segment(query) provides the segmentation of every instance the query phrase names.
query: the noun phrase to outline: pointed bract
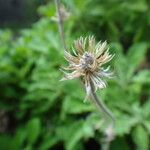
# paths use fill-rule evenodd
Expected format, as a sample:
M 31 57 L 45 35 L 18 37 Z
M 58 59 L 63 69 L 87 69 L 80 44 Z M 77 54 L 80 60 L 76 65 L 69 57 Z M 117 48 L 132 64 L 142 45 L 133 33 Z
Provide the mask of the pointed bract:
M 87 92 L 86 99 L 88 98 L 90 93 L 89 93 L 91 89 L 90 85 L 90 81 L 92 81 L 95 91 L 98 89 L 101 89 L 106 87 L 106 83 L 104 80 L 104 78 L 111 78 L 113 73 L 109 71 L 110 66 L 109 66 L 105 69 L 101 66 L 104 64 L 105 64 L 111 60 L 114 56 L 114 55 L 109 54 L 109 49 L 106 41 L 104 42 L 99 41 L 96 45 L 94 36 L 90 36 L 88 37 L 84 37 L 86 38 L 81 37 L 74 42 L 74 47 L 72 47 L 73 53 L 73 55 L 68 52 L 65 51 L 65 59 L 68 61 L 69 65 L 68 67 L 64 67 L 63 69 L 67 71 L 71 71 L 71 73 L 68 73 L 64 71 L 65 77 L 61 79 L 64 80 L 68 80 L 80 77 L 82 76 L 85 84 L 86 94 Z

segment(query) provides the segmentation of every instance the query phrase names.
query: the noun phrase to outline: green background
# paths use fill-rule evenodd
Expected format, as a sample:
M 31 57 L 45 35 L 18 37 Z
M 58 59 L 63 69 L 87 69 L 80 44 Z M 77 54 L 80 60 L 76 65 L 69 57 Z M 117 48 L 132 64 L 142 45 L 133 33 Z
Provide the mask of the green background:
M 63 50 L 58 31 L 57 23 L 51 20 L 51 17 L 55 15 L 55 6 L 53 1 L 47 1 L 47 4 L 39 6 L 37 10 L 39 16 L 38 20 L 27 28 L 21 28 L 15 25 L 15 30 L 8 24 L 0 29 L 0 150 L 88 150 L 92 149 L 97 150 L 101 150 L 104 129 L 101 125 L 103 118 L 91 102 L 84 103 L 85 91 L 79 80 L 75 80 L 62 82 L 59 81 L 63 75 L 58 69 L 67 64 L 63 56 Z M 98 95 L 100 96 L 116 117 L 115 138 L 110 146 L 110 150 L 150 150 L 150 54 L 150 1 L 146 0 L 65 0 L 62 2 L 71 14 L 69 18 L 64 23 L 65 36 L 68 49 L 70 49 L 72 42 L 80 36 L 94 35 L 97 41 L 105 40 L 109 43 L 111 54 L 115 53 L 115 57 L 111 62 L 111 69 L 114 70 L 114 78 L 108 81 L 108 87 L 98 91 Z

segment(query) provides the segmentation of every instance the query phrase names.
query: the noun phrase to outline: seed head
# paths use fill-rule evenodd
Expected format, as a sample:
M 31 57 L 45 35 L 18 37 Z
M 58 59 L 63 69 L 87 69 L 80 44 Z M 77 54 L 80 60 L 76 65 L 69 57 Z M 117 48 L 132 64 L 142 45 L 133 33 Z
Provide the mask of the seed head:
M 86 90 L 87 95 L 89 95 L 90 86 L 90 82 L 92 82 L 93 85 L 95 90 L 95 92 L 98 88 L 101 89 L 106 87 L 106 82 L 103 80 L 106 76 L 106 78 L 110 78 L 112 76 L 112 72 L 109 71 L 109 66 L 105 69 L 104 70 L 103 65 L 110 61 L 113 57 L 114 55 L 109 54 L 109 49 L 105 40 L 105 42 L 101 42 L 101 41 L 96 44 L 94 36 L 90 36 L 85 38 L 81 37 L 74 42 L 74 46 L 72 48 L 73 54 L 70 53 L 66 51 L 65 52 L 64 56 L 67 61 L 68 61 L 69 65 L 68 67 L 65 67 L 64 66 L 63 71 L 65 75 L 61 80 L 68 80 L 76 78 L 81 77 L 83 78 Z M 69 73 L 65 71 L 64 70 L 70 71 Z

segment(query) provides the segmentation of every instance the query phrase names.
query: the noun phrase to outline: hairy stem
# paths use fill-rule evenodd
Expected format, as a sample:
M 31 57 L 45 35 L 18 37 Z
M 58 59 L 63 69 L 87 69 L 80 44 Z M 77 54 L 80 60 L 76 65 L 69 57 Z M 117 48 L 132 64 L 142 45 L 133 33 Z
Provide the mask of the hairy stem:
M 65 50 L 67 50 L 67 48 L 65 40 L 65 36 L 64 32 L 63 25 L 62 15 L 60 9 L 60 0 L 55 0 L 56 9 L 58 18 L 58 25 L 60 36 L 64 49 Z
M 106 107 L 102 100 L 99 99 L 96 94 L 94 90 L 94 87 L 91 81 L 90 80 L 91 93 L 90 94 L 93 101 L 95 103 L 98 108 L 103 114 L 106 118 L 110 118 L 112 121 L 112 125 L 116 124 L 115 123 L 115 119 L 113 115 L 110 110 Z
M 115 124 L 115 119 L 113 115 L 110 111 L 105 105 L 102 100 L 99 99 L 96 94 L 94 90 L 94 87 L 91 81 L 90 79 L 91 94 L 90 92 L 90 94 L 91 98 L 101 113 L 103 113 L 103 114 L 107 120 L 108 118 L 111 119 L 111 122 L 106 129 L 105 133 L 106 135 L 105 140 L 104 138 L 101 144 L 102 145 L 101 149 L 102 147 L 102 150 L 109 150 L 111 141 L 113 140 L 114 136 L 114 135 L 113 131 L 112 131 Z

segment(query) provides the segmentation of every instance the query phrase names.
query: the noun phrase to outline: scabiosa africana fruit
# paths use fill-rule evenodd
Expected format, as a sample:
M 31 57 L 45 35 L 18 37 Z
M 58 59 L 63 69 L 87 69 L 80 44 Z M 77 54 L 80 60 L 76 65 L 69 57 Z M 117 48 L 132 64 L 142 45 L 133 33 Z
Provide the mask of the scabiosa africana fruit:
M 104 68 L 103 65 L 109 62 L 114 56 L 109 53 L 109 49 L 106 41 L 104 42 L 99 41 L 101 42 L 96 43 L 95 40 L 94 36 L 90 36 L 88 37 L 84 37 L 86 38 L 81 37 L 74 42 L 74 46 L 72 48 L 73 54 L 72 54 L 67 51 L 65 51 L 64 56 L 65 54 L 65 59 L 68 61 L 69 65 L 68 67 L 64 67 L 62 71 L 63 71 L 65 75 L 61 80 L 68 80 L 81 77 L 85 85 L 86 92 L 86 96 L 85 100 L 90 97 L 90 98 L 96 105 L 100 112 L 104 115 L 104 119 L 108 119 L 107 117 L 111 118 L 112 122 L 106 129 L 105 132 L 106 136 L 104 146 L 109 146 L 109 143 L 114 139 L 115 135 L 113 131 L 113 128 L 115 123 L 115 119 L 113 115 L 110 110 L 106 107 L 102 100 L 99 99 L 96 94 L 97 89 L 102 89 L 106 87 L 106 82 L 103 78 L 111 78 L 113 73 L 108 69 L 111 67 Z M 65 72 L 67 71 L 72 71 L 70 72 Z
M 114 55 L 109 54 L 109 49 L 105 40 L 105 42 L 101 42 L 101 41 L 96 44 L 94 36 L 90 36 L 88 37 L 84 37 L 86 38 L 81 37 L 74 42 L 74 45 L 72 49 L 73 53 L 74 54 L 72 54 L 67 51 L 65 51 L 65 59 L 68 61 L 69 65 L 68 67 L 64 67 L 63 70 L 63 71 L 65 75 L 61 80 L 66 80 L 82 77 L 84 82 L 87 96 L 89 96 L 91 91 L 91 83 L 95 91 L 97 91 L 97 89 L 101 89 L 106 87 L 106 80 L 105 82 L 104 78 L 111 78 L 113 73 L 109 71 L 109 66 L 106 68 L 103 67 L 103 65 L 110 61 L 112 59 Z M 66 70 L 72 72 L 66 72 Z

